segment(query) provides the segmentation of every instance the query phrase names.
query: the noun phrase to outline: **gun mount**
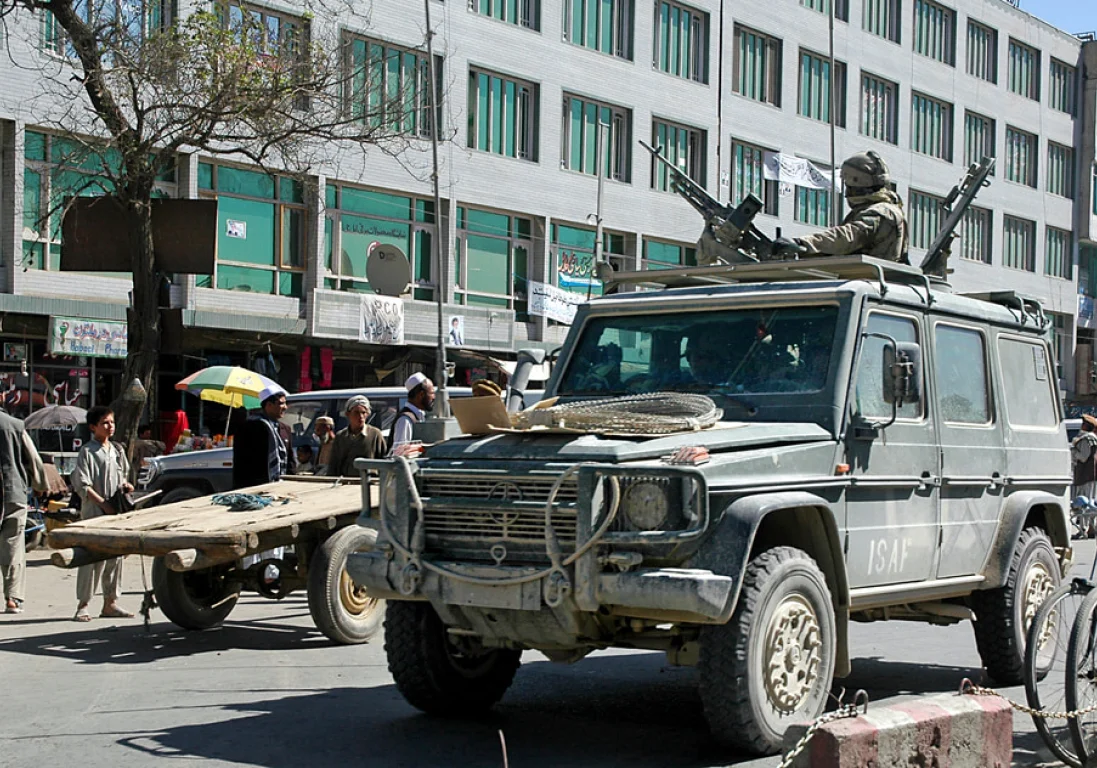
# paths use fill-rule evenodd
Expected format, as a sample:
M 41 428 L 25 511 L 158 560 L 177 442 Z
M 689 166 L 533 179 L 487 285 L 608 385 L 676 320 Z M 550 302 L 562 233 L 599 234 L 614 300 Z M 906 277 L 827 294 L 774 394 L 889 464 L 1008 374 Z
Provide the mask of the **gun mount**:
M 942 208 L 947 214 L 940 230 L 931 244 L 921 265 L 921 269 L 925 274 L 943 278 L 947 277 L 947 261 L 951 253 L 951 246 L 957 236 L 955 230 L 973 203 L 976 196 L 982 188 L 989 185 L 988 177 L 995 164 L 995 158 L 984 156 L 979 163 L 973 163 L 960 183 L 954 187 L 942 203 Z
M 770 258 L 772 251 L 772 240 L 754 226 L 753 220 L 763 207 L 762 201 L 750 193 L 735 207 L 722 205 L 691 178 L 663 156 L 661 147 L 656 148 L 642 141 L 638 142 L 669 170 L 672 190 L 680 195 L 705 218 L 705 226 L 698 243 L 698 264 L 703 266 L 721 264 L 753 263 Z

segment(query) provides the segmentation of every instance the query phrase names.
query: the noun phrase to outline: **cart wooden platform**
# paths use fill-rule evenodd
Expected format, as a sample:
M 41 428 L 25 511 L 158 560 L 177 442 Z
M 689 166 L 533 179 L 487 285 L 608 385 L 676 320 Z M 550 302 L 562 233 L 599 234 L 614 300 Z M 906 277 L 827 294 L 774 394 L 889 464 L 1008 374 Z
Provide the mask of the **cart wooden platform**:
M 377 535 L 372 529 L 354 525 L 367 496 L 357 479 L 300 476 L 233 492 L 271 497 L 272 504 L 257 510 L 234 511 L 206 496 L 124 514 L 84 520 L 49 532 L 49 542 L 56 550 L 51 559 L 56 566 L 70 568 L 117 556 L 142 555 L 154 557 L 152 577 L 156 602 L 170 620 L 186 629 L 204 629 L 220 624 L 234 607 L 241 591 L 252 591 L 277 600 L 297 588 L 307 587 L 310 611 L 317 625 L 329 638 L 342 643 L 363 643 L 379 630 L 384 605 L 353 585 L 345 571 L 346 555 L 373 546 Z M 371 509 L 377 504 L 377 487 L 373 484 L 367 489 Z M 292 545 L 292 555 L 278 551 Z

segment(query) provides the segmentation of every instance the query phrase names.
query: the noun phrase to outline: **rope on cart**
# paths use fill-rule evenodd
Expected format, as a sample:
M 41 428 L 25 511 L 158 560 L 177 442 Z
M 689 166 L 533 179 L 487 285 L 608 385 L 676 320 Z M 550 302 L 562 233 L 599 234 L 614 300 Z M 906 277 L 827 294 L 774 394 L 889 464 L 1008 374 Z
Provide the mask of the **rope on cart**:
M 243 511 L 260 510 L 270 505 L 274 502 L 270 497 L 257 494 L 237 493 L 225 493 L 213 495 L 211 501 L 216 504 L 228 506 L 231 511 Z

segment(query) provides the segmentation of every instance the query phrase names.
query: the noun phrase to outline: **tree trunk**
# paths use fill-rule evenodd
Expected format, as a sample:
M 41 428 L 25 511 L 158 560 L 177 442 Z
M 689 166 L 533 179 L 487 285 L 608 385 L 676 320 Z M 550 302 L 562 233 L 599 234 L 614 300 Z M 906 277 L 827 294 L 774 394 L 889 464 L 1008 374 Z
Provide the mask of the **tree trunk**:
M 113 404 L 116 421 L 116 439 L 127 446 L 131 457 L 137 430 L 158 361 L 161 333 L 159 303 L 159 275 L 154 259 L 151 207 L 151 185 L 146 189 L 135 189 L 126 205 L 131 224 L 130 237 L 133 288 L 128 323 L 128 352 L 123 370 L 121 395 Z M 126 396 L 135 378 L 142 384 L 145 394 L 139 399 Z

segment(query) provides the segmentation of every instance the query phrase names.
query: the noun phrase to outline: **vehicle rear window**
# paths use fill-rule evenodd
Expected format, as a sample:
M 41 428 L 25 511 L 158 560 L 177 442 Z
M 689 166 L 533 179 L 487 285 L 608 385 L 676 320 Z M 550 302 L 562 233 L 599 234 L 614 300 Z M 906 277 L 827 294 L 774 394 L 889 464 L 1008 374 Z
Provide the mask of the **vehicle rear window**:
M 1054 427 L 1058 425 L 1058 412 L 1054 399 L 1055 395 L 1052 378 L 1055 369 L 1044 343 L 1001 337 L 997 340 L 1002 373 L 1002 384 L 1009 423 L 1013 426 Z

